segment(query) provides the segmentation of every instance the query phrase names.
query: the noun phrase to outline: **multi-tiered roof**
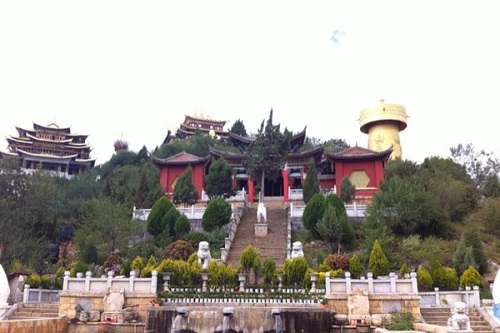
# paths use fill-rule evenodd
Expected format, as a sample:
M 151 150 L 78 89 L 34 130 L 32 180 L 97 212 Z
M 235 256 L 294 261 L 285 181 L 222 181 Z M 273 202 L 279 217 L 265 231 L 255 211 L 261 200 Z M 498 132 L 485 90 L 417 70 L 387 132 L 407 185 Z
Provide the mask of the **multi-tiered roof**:
M 33 129 L 28 129 L 20 127 L 16 127 L 18 134 L 17 136 L 9 136 L 6 138 L 8 143 L 8 152 L 0 152 L 0 158 L 11 157 L 20 157 L 21 164 L 24 169 L 36 169 L 40 163 L 43 169 L 49 170 L 71 175 L 94 167 L 95 160 L 90 157 L 91 148 L 86 142 L 88 135 L 76 134 L 72 133 L 69 127 L 61 128 L 54 123 L 45 126 L 33 123 Z

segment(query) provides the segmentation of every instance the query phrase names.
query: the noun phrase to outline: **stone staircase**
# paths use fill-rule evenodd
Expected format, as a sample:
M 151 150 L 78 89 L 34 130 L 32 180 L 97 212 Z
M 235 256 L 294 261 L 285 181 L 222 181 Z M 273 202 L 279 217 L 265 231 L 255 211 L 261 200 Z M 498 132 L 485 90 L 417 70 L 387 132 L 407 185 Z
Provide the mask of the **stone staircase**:
M 451 316 L 451 312 L 450 308 L 421 308 L 420 310 L 423 321 L 428 324 L 443 326 L 448 326 L 447 321 Z M 469 317 L 471 325 L 471 329 L 476 333 L 490 333 L 494 332 L 490 325 L 481 315 L 477 309 L 471 308 L 468 312 Z
M 280 201 L 266 201 L 268 231 L 267 236 L 256 236 L 254 226 L 257 221 L 257 203 L 251 206 L 246 208 L 241 219 L 229 252 L 226 263 L 234 267 L 239 267 L 239 262 L 242 251 L 249 245 L 252 245 L 258 253 L 262 264 L 267 259 L 273 260 L 278 268 L 282 267 L 284 261 L 287 257 L 287 229 L 288 219 L 286 206 Z
M 18 303 L 18 309 L 9 316 L 8 320 L 38 319 L 43 318 L 59 318 L 59 303 Z

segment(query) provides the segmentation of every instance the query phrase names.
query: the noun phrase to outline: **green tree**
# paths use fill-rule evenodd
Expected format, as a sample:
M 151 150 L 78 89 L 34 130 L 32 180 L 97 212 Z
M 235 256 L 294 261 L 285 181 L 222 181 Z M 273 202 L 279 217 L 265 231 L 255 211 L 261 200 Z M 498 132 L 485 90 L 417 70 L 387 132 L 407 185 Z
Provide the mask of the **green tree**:
M 354 253 L 351 258 L 349 264 L 349 272 L 351 273 L 351 277 L 354 279 L 356 279 L 360 277 L 362 275 L 363 269 L 361 265 L 360 259 L 358 255 L 355 253 Z
M 309 162 L 307 173 L 303 188 L 303 200 L 306 205 L 309 201 L 315 194 L 320 193 L 320 182 L 318 177 L 316 165 L 314 159 L 311 159 Z
M 217 198 L 219 199 L 214 199 L 209 202 L 202 217 L 202 226 L 204 230 L 210 232 L 218 228 L 222 228 L 222 227 L 230 222 L 232 211 L 231 206 L 228 202 L 221 198 Z
M 471 287 L 471 288 L 475 286 L 482 287 L 483 283 L 483 278 L 479 272 L 472 266 L 470 266 L 470 267 L 466 269 L 462 275 L 460 277 L 460 286 L 463 287 L 467 287 L 467 286 Z
M 325 196 L 321 193 L 316 193 L 309 201 L 304 210 L 302 218 L 304 227 L 306 230 L 310 231 L 314 238 L 318 239 L 320 236 L 316 228 L 317 224 L 322 217 L 324 213 L 326 204 L 325 203 Z
M 369 271 L 372 272 L 374 277 L 377 277 L 383 275 L 387 275 L 389 272 L 389 262 L 382 248 L 377 240 L 376 240 L 371 251 L 369 261 Z
M 112 253 L 116 250 L 123 252 L 126 248 L 131 237 L 137 235 L 139 228 L 137 221 L 131 219 L 129 209 L 123 205 L 112 202 L 109 198 L 101 197 L 92 200 L 88 209 L 83 216 L 81 226 L 76 230 L 75 235 L 78 244 L 82 247 L 89 242 L 95 244 L 101 253 L 106 255 Z
M 232 169 L 226 161 L 222 158 L 218 158 L 210 165 L 208 174 L 207 174 L 205 182 L 205 190 L 210 199 L 221 198 L 233 195 L 232 173 Z
M 417 274 L 417 282 L 419 290 L 424 291 L 429 291 L 433 289 L 434 282 L 431 275 L 428 270 L 424 267 L 420 267 L 417 271 L 416 276 Z
M 184 172 L 178 179 L 175 186 L 173 193 L 174 201 L 176 203 L 183 203 L 185 206 L 194 204 L 198 198 L 198 194 L 194 185 L 192 181 L 192 169 L 190 165 L 189 165 Z
M 472 178 L 479 189 L 484 190 L 485 185 L 491 175 L 498 175 L 500 171 L 500 161 L 491 152 L 487 152 L 483 149 L 479 150 L 471 143 L 464 144 L 459 144 L 458 146 L 450 148 L 453 161 L 464 166 L 467 172 Z
M 151 209 L 150 213 L 147 220 L 147 231 L 152 235 L 156 237 L 163 231 L 166 226 L 162 224 L 162 220 L 169 210 L 176 209 L 174 205 L 166 196 L 162 196 L 161 198 L 157 200 Z
M 316 231 L 321 238 L 329 244 L 331 252 L 335 252 L 335 247 L 337 247 L 338 253 L 340 253 L 341 245 L 341 224 L 340 219 L 342 218 L 338 216 L 334 207 L 328 204 L 322 217 L 316 225 Z
M 467 246 L 465 240 L 463 233 L 461 239 L 457 247 L 453 257 L 453 266 L 457 272 L 458 275 L 462 275 L 467 268 L 471 266 L 478 267 L 474 259 L 474 255 L 473 250 L 471 246 Z
M 284 133 L 280 132 L 280 125 L 273 125 L 273 112 L 271 108 L 270 114 L 265 127 L 263 121 L 255 139 L 244 152 L 244 156 L 243 163 L 253 179 L 260 180 L 260 187 L 262 196 L 265 192 L 265 178 L 275 181 L 280 175 L 288 156 L 289 148 L 290 134 L 286 132 Z
M 240 267 L 243 273 L 245 273 L 246 277 L 246 281 L 249 282 L 250 280 L 250 274 L 253 268 L 255 270 L 257 269 L 256 265 L 259 261 L 258 260 L 259 255 L 258 253 L 253 246 L 249 245 L 242 251 L 240 258 Z
M 476 270 L 482 275 L 488 272 L 489 267 L 488 263 L 488 259 L 485 253 L 482 240 L 476 226 L 474 222 L 469 222 L 466 226 L 463 233 L 463 237 L 466 247 L 472 247 L 474 259 L 477 265 Z
M 247 135 L 246 129 L 244 124 L 242 120 L 239 119 L 235 121 L 230 130 L 230 132 L 231 132 L 240 136 L 246 137 Z
M 348 177 L 347 177 L 342 180 L 340 190 L 340 197 L 343 202 L 347 204 L 347 203 L 351 202 L 355 195 L 355 187 L 354 185 Z
M 182 214 L 180 214 L 180 216 L 176 219 L 174 227 L 174 231 L 175 237 L 179 239 L 180 238 L 184 237 L 190 233 L 191 229 L 191 224 L 189 220 L 186 215 Z
M 338 153 L 348 149 L 352 147 L 343 139 L 329 139 L 325 144 L 325 150 L 330 153 Z
M 430 194 L 420 189 L 418 185 L 414 184 L 410 181 L 402 179 L 397 176 L 383 182 L 379 191 L 374 196 L 372 200 L 372 204 L 367 207 L 367 215 L 369 215 L 369 219 L 379 220 L 382 224 L 388 227 L 395 235 L 402 236 L 407 236 L 413 234 L 418 234 L 422 236 L 428 236 L 432 235 L 444 237 L 449 237 L 450 233 L 450 228 L 448 216 L 438 204 L 434 197 Z
M 269 288 L 269 287 L 273 281 L 274 278 L 276 273 L 276 264 L 273 260 L 268 258 L 264 261 L 263 266 L 262 273 L 262 277 L 263 277 L 267 287 Z

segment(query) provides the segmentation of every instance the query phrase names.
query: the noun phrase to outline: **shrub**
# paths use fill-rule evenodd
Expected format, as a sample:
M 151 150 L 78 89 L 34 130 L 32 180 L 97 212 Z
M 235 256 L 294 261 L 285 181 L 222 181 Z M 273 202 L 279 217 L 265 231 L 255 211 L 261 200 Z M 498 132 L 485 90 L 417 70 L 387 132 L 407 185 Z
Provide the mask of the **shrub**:
M 163 218 L 170 209 L 175 208 L 174 204 L 166 196 L 162 196 L 159 200 L 157 200 L 151 209 L 150 213 L 147 220 L 147 230 L 150 234 L 154 236 L 158 236 L 162 232 L 165 227 L 162 223 Z
M 361 275 L 363 271 L 359 257 L 356 253 L 354 253 L 349 262 L 349 272 L 351 273 L 351 277 L 355 279 L 359 278 Z
M 390 322 L 386 325 L 385 326 L 386 329 L 396 331 L 412 331 L 413 329 L 413 325 L 414 319 L 411 313 L 409 312 L 405 312 L 403 313 L 396 313 L 391 316 L 391 318 Z
M 193 247 L 189 242 L 182 240 L 178 240 L 165 247 L 163 255 L 165 259 L 175 259 L 173 260 L 179 259 L 187 261 L 190 256 L 195 253 L 195 249 Z
M 314 238 L 318 239 L 320 237 L 316 229 L 317 222 L 322 218 L 325 208 L 325 196 L 321 193 L 315 193 L 308 202 L 304 210 L 302 218 L 303 224 L 305 229 L 311 232 Z
M 271 259 L 266 259 L 263 264 L 262 275 L 264 279 L 264 281 L 268 287 L 271 285 L 274 279 L 276 271 L 276 263 Z
M 186 215 L 182 214 L 176 219 L 174 227 L 174 231 L 175 237 L 180 238 L 190 233 L 191 229 L 191 224 L 189 220 Z
M 445 270 L 445 275 L 444 273 L 445 278 L 443 282 L 443 290 L 452 291 L 456 291 L 459 284 L 459 280 L 458 275 L 455 269 L 450 267 L 446 267 Z
M 285 283 L 289 285 L 302 286 L 304 277 L 309 267 L 307 260 L 303 257 L 298 257 L 293 259 L 286 264 L 284 268 L 284 275 Z
M 40 288 L 41 284 L 41 276 L 37 273 L 31 273 L 27 278 L 25 282 L 25 284 L 30 285 L 30 288 Z
M 231 214 L 231 205 L 222 198 L 216 198 L 218 199 L 211 200 L 208 204 L 202 218 L 202 226 L 204 230 L 210 232 L 218 228 L 222 228 L 222 227 L 230 222 Z
M 482 277 L 479 273 L 474 266 L 469 266 L 469 268 L 464 271 L 460 278 L 460 287 L 464 287 L 468 286 L 471 287 L 475 286 L 482 287 L 483 282 L 483 278 Z
M 410 274 L 411 272 L 410 268 L 405 264 L 407 263 L 404 263 L 401 267 L 399 271 L 400 277 L 403 278 L 407 275 L 405 274 Z
M 428 270 L 424 267 L 420 267 L 417 271 L 417 279 L 418 287 L 420 291 L 431 291 L 434 283 L 431 275 Z
M 347 255 L 343 254 L 333 253 L 335 254 L 330 254 L 326 257 L 324 263 L 330 268 L 328 269 L 336 270 L 338 269 L 347 270 L 349 269 L 350 261 L 349 257 Z
M 387 258 L 382 249 L 377 239 L 375 242 L 371 251 L 369 259 L 369 271 L 372 272 L 374 277 L 386 275 L 389 273 L 389 263 Z
M 140 256 L 136 256 L 132 262 L 130 264 L 130 268 L 134 270 L 139 270 L 139 271 L 143 269 L 145 265 L 143 258 Z

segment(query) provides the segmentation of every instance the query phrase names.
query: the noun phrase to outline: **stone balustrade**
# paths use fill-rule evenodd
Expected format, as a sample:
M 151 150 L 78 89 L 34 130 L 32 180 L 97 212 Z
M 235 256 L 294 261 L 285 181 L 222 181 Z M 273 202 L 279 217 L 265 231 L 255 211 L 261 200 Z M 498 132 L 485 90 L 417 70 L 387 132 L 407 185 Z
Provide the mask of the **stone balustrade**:
M 349 272 L 345 272 L 345 278 L 330 278 L 329 272 L 327 272 L 325 280 L 326 290 L 326 295 L 342 294 L 347 295 L 357 292 L 363 292 L 369 295 L 386 294 L 413 295 L 418 295 L 418 287 L 416 273 L 412 272 L 408 279 L 398 279 L 395 273 L 391 273 L 388 277 L 374 279 L 372 273 L 368 273 L 366 278 L 356 279 L 351 279 L 351 276 Z
M 102 293 L 108 288 L 113 286 L 121 288 L 128 294 L 139 293 L 143 294 L 152 293 L 157 294 L 158 274 L 156 271 L 152 271 L 152 278 L 137 278 L 135 275 L 135 271 L 130 271 L 130 278 L 127 278 L 119 276 L 114 276 L 114 272 L 108 272 L 107 277 L 93 277 L 91 272 L 87 271 L 84 278 L 82 273 L 77 273 L 77 277 L 70 277 L 70 271 L 65 271 L 64 276 L 63 287 L 62 292 L 98 293 Z
M 419 294 L 421 297 L 420 303 L 420 307 L 424 308 L 431 307 L 450 307 L 456 302 L 462 302 L 466 304 L 469 308 L 481 306 L 480 294 L 480 290 L 478 286 L 474 286 L 473 288 L 469 287 L 466 287 L 465 290 L 451 291 L 440 291 L 439 288 L 435 288 L 434 291 L 428 292 L 420 292 Z

